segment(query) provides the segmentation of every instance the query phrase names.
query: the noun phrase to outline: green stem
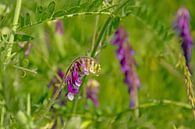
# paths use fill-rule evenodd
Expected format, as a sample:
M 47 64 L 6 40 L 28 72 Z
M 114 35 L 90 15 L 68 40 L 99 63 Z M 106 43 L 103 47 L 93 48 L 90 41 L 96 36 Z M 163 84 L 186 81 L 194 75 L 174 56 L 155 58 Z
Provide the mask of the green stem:
M 31 100 L 30 95 L 28 92 L 27 97 L 27 115 L 30 116 L 31 116 L 31 101 L 30 98 Z
M 77 114 L 70 113 L 72 114 L 66 114 L 65 117 L 69 117 L 78 116 L 83 118 L 90 119 L 92 120 L 101 122 L 111 117 L 114 117 L 112 121 L 111 120 L 111 124 L 115 122 L 119 117 L 120 119 L 120 116 L 126 113 L 135 111 L 137 109 L 147 109 L 158 106 L 171 106 L 178 107 L 182 108 L 186 110 L 190 110 L 192 109 L 190 105 L 186 103 L 176 101 L 168 100 L 152 100 L 152 101 L 147 103 L 141 104 L 138 106 L 137 107 L 124 110 L 113 115 L 114 114 L 108 114 L 106 115 L 105 113 L 104 118 L 106 119 L 98 119 L 98 117 L 92 116 L 86 116 L 85 114 L 75 113 Z
M 51 107 L 55 102 L 55 101 L 64 87 L 64 81 L 63 80 L 65 79 L 62 79 L 62 82 L 60 86 L 56 91 L 53 96 L 46 105 L 47 106 L 44 106 L 42 110 L 37 114 L 39 115 L 35 117 L 32 119 L 36 122 L 38 122 L 42 120 L 49 111 Z
M 90 56 L 93 57 L 95 56 L 95 53 L 97 50 L 101 40 L 103 37 L 106 31 L 107 27 L 110 22 L 112 18 L 110 17 L 109 17 L 102 28 L 97 39 L 95 44 L 91 52 Z
M 78 16 L 83 16 L 90 15 L 88 16 L 95 15 L 102 15 L 113 16 L 113 14 L 109 12 L 97 11 L 99 12 L 86 12 L 74 13 L 65 15 L 57 18 L 49 19 L 45 20 L 40 22 L 41 21 L 25 26 L 24 26 L 18 29 L 21 30 L 26 29 L 33 26 L 40 24 L 44 22 L 51 21 L 58 19 L 70 18 Z
M 149 103 L 142 104 L 134 108 L 131 108 L 123 111 L 116 114 L 114 120 L 113 119 L 112 123 L 116 120 L 123 114 L 134 111 L 138 109 L 145 109 L 157 106 L 169 106 L 167 105 L 171 106 L 175 106 L 180 107 L 187 110 L 191 110 L 192 109 L 191 105 L 185 103 L 169 100 L 153 100 L 151 101 L 153 102 Z
M 99 16 L 96 16 L 95 20 L 95 24 L 94 29 L 95 27 L 94 31 L 92 43 L 92 49 L 90 50 L 93 50 L 95 44 L 97 32 L 98 24 L 99 20 Z
M 139 107 L 139 102 L 138 95 L 137 88 L 135 88 L 135 107 Z M 135 110 L 135 117 L 137 117 L 138 119 L 139 115 L 139 108 L 138 108 L 136 109 Z
M 14 41 L 14 33 L 16 32 L 17 28 L 17 26 L 19 18 L 21 8 L 22 0 L 17 0 L 16 5 L 14 17 L 13 22 L 13 27 L 12 28 L 13 34 L 10 35 L 9 42 L 7 46 L 7 54 L 6 59 L 4 65 L 5 63 L 5 65 L 9 63 L 11 58 L 12 58 L 12 49 Z
M 2 106 L 1 117 L 0 125 L 3 127 L 4 123 L 4 118 L 5 112 L 5 108 L 6 107 Z

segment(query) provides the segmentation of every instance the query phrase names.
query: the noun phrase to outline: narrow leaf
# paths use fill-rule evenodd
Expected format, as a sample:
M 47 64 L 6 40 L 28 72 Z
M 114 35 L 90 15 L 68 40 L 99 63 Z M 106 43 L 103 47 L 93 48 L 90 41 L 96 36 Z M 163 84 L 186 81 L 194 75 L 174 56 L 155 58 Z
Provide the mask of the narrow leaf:
M 47 8 L 48 18 L 49 18 L 53 15 L 55 8 L 55 2 L 53 1 L 51 2 L 50 2 Z

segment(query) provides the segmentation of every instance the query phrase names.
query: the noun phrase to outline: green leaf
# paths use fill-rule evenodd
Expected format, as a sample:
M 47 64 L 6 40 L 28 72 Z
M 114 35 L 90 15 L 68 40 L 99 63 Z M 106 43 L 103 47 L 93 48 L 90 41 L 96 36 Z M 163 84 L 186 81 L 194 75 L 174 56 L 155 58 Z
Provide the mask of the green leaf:
M 52 18 L 53 19 L 58 18 L 56 17 L 61 17 L 65 15 L 67 11 L 63 10 L 62 10 L 55 12 Z
M 27 12 L 24 18 L 24 24 L 25 26 L 30 24 L 31 23 L 30 18 L 30 14 L 28 13 Z
M 114 18 L 112 21 L 112 25 L 115 30 L 119 25 L 120 21 L 120 18 L 118 17 Z
M 19 21 L 20 27 L 21 27 L 25 26 L 24 17 L 22 16 L 21 15 Z
M 80 11 L 80 6 L 76 6 L 71 8 L 67 11 L 69 15 L 70 12 L 71 13 L 75 13 Z
M 55 9 L 55 2 L 53 1 L 51 2 L 50 2 L 47 8 L 48 18 L 52 17 L 53 14 Z
M 78 6 L 80 4 L 80 0 L 71 0 L 71 6 Z
M 31 24 L 30 14 L 28 13 L 26 13 L 25 16 L 20 16 L 19 22 L 20 26 L 21 27 L 26 26 Z
M 41 16 L 41 21 L 43 21 L 47 19 L 48 17 L 48 13 L 47 12 L 43 12 Z
M 38 6 L 36 9 L 36 17 L 38 22 L 40 22 L 42 19 L 42 15 L 44 10 L 42 6 Z
M 89 6 L 89 2 L 84 2 L 86 3 L 82 3 L 80 6 L 80 11 L 86 11 L 87 7 Z
M 14 41 L 21 42 L 26 41 L 30 41 L 34 39 L 32 36 L 19 34 L 15 34 L 14 37 Z
M 102 1 L 103 0 L 95 0 L 90 4 L 89 5 L 87 9 L 87 11 L 92 11 L 97 10 L 100 5 L 101 5 Z

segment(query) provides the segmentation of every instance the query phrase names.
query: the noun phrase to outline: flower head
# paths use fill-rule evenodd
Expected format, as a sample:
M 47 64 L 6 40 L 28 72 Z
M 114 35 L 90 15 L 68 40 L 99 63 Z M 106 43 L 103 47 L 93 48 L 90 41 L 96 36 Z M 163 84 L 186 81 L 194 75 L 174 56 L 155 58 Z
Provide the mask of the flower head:
M 192 52 L 193 42 L 192 37 L 190 33 L 190 29 L 189 24 L 190 20 L 190 16 L 189 11 L 185 8 L 184 7 L 180 8 L 177 12 L 176 21 L 175 19 L 174 27 L 176 31 L 179 35 L 181 37 L 182 43 L 182 47 L 183 51 L 186 61 L 186 63 L 189 69 L 190 69 L 190 63 Z
M 82 82 L 82 77 L 85 77 L 83 76 L 90 74 L 88 73 L 98 74 L 100 70 L 100 65 L 96 63 L 94 59 L 92 58 L 86 57 L 82 57 L 77 59 L 72 63 L 68 72 L 67 77 L 65 80 L 66 83 L 68 88 L 68 93 L 66 94 L 69 100 L 73 100 L 74 99 L 74 95 L 77 94 L 78 94 L 80 86 L 81 86 Z
M 118 50 L 117 48 L 116 53 L 121 65 L 121 71 L 124 73 L 125 77 L 124 81 L 128 86 L 130 97 L 131 95 L 130 107 L 135 107 L 136 105 L 137 88 L 139 88 L 140 84 L 140 82 L 137 74 L 135 69 L 136 63 L 134 56 L 134 51 L 130 45 L 128 38 L 128 34 L 123 27 L 119 27 L 115 33 L 113 40 L 112 39 L 112 44 L 118 46 Z

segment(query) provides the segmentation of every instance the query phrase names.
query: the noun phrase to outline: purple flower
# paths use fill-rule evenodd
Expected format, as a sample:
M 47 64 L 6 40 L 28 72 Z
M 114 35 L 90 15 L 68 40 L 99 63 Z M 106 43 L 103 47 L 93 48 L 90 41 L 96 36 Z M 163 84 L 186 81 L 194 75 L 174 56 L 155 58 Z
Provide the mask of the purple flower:
M 137 106 L 136 104 L 137 94 L 137 90 L 140 86 L 140 82 L 137 74 L 135 69 L 136 63 L 134 56 L 134 51 L 130 45 L 128 38 L 128 34 L 123 27 L 119 27 L 115 33 L 114 37 L 112 41 L 112 44 L 118 46 L 118 50 L 117 48 L 116 53 L 121 65 L 121 71 L 124 73 L 125 77 L 124 82 L 128 85 L 129 93 L 131 98 L 130 105 L 131 108 Z
M 182 43 L 182 47 L 184 55 L 186 60 L 186 64 L 190 70 L 190 63 L 192 52 L 193 42 L 192 37 L 190 33 L 190 29 L 189 24 L 190 20 L 190 16 L 189 11 L 185 8 L 183 7 L 181 8 L 177 11 L 176 21 L 175 19 L 174 27 L 176 31 L 179 35 L 181 37 Z
M 30 53 L 32 47 L 32 43 L 30 42 L 22 42 L 24 43 L 19 43 L 19 46 L 24 49 L 24 54 L 26 58 Z
M 65 83 L 66 81 L 68 91 L 66 95 L 67 96 L 69 100 L 73 100 L 75 95 L 79 93 L 79 89 L 82 83 L 82 77 L 84 77 L 84 76 L 89 74 L 90 73 L 98 73 L 100 70 L 100 65 L 96 63 L 94 59 L 86 57 L 81 57 L 83 58 L 80 58 L 73 62 L 72 66 L 71 66 L 66 79 L 65 78 Z
M 58 34 L 63 35 L 64 33 L 64 28 L 63 21 L 59 20 L 57 20 L 55 24 L 56 31 Z
M 30 53 L 32 47 L 32 43 L 28 42 L 26 47 L 25 48 L 25 56 L 27 57 Z
M 97 81 L 93 79 L 94 80 L 90 80 L 88 81 L 86 89 L 87 97 L 89 99 L 93 102 L 96 107 L 100 106 L 99 105 L 98 95 L 99 89 L 99 85 L 98 81 Z

